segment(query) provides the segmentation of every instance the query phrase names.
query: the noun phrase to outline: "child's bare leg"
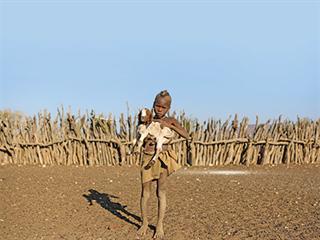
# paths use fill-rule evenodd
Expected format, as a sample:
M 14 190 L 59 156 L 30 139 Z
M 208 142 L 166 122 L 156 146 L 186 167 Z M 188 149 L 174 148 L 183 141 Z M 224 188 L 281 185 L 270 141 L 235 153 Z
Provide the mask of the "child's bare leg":
M 168 175 L 167 171 L 163 173 L 162 172 L 159 179 L 157 182 L 157 187 L 158 207 L 158 220 L 155 233 L 154 238 L 160 238 L 160 239 L 164 237 L 163 223 L 166 207 L 166 185 L 166 180 Z
M 147 204 L 150 197 L 151 189 L 151 181 L 147 182 L 142 184 L 142 189 L 140 203 L 141 213 L 142 221 L 142 225 L 139 229 L 137 233 L 142 236 L 145 235 L 148 227 L 147 210 Z

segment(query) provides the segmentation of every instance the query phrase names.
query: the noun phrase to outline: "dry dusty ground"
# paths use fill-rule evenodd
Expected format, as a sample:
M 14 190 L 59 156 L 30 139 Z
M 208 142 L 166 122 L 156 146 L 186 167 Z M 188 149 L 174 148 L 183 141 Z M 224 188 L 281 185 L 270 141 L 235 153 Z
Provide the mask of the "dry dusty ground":
M 320 165 L 303 165 L 299 166 L 256 167 L 252 168 L 238 167 L 208 168 L 197 168 L 183 169 L 169 177 L 167 198 L 168 204 L 165 220 L 165 239 L 177 240 L 188 239 L 238 239 L 320 239 Z M 140 188 L 139 167 L 78 167 L 0 166 L 0 239 L 136 239 L 135 233 L 140 222 L 139 202 Z M 150 201 L 150 229 L 145 239 L 151 239 L 156 221 L 157 205 L 154 187 L 153 196 Z M 241 174 L 224 175 L 222 171 L 250 171 L 249 175 Z M 87 201 L 92 199 L 92 205 Z

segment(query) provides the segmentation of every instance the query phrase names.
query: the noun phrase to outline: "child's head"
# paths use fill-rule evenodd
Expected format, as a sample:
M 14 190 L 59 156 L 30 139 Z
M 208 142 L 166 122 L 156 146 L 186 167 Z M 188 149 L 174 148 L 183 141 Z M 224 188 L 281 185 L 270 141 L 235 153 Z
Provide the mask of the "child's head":
M 164 117 L 169 110 L 171 106 L 171 97 L 167 90 L 164 90 L 162 91 L 156 95 L 154 102 L 153 107 L 155 114 L 155 118 L 157 118 L 159 119 Z

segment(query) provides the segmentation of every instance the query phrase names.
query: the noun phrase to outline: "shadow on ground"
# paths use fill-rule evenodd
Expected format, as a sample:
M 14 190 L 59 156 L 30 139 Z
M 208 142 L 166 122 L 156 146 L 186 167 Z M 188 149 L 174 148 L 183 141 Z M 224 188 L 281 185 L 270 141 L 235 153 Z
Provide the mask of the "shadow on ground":
M 83 194 L 83 197 L 88 201 L 90 205 L 93 205 L 93 201 L 95 201 L 103 208 L 107 210 L 115 216 L 123 220 L 128 223 L 132 224 L 138 228 L 140 227 L 140 225 L 130 220 L 129 217 L 131 217 L 136 220 L 136 221 L 141 222 L 141 218 L 134 214 L 126 210 L 127 205 L 122 205 L 121 203 L 113 201 L 112 199 L 119 199 L 119 197 L 109 194 L 105 193 L 101 193 L 93 189 L 89 189 L 91 190 L 88 190 L 90 194 L 86 195 L 87 194 Z

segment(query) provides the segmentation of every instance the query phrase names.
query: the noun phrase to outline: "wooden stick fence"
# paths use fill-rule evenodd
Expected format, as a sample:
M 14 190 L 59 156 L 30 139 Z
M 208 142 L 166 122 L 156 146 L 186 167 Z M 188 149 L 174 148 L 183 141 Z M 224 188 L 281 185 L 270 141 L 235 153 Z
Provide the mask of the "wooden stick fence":
M 123 114 L 116 120 L 111 114 L 107 118 L 101 115 L 97 115 L 93 112 L 75 116 L 61 108 L 53 120 L 50 114 L 45 111 L 33 117 L 22 117 L 16 114 L 8 112 L 0 112 L 0 164 L 11 164 L 70 165 L 90 166 L 97 165 L 140 165 L 139 155 L 131 153 L 133 140 L 136 136 L 136 129 L 137 121 L 136 117 L 130 116 L 125 118 Z M 176 117 L 192 136 L 191 140 L 177 138 L 172 141 L 169 147 L 177 153 L 179 163 L 183 165 L 206 166 L 212 166 L 233 164 L 237 165 L 244 164 L 248 166 L 260 164 L 296 164 L 320 162 L 320 119 L 316 121 L 298 118 L 296 122 L 279 119 L 262 124 L 256 119 L 255 125 L 249 125 L 248 118 L 243 118 L 240 123 L 237 116 L 224 122 L 211 119 L 201 124 L 197 121 L 188 119 L 183 113 Z

